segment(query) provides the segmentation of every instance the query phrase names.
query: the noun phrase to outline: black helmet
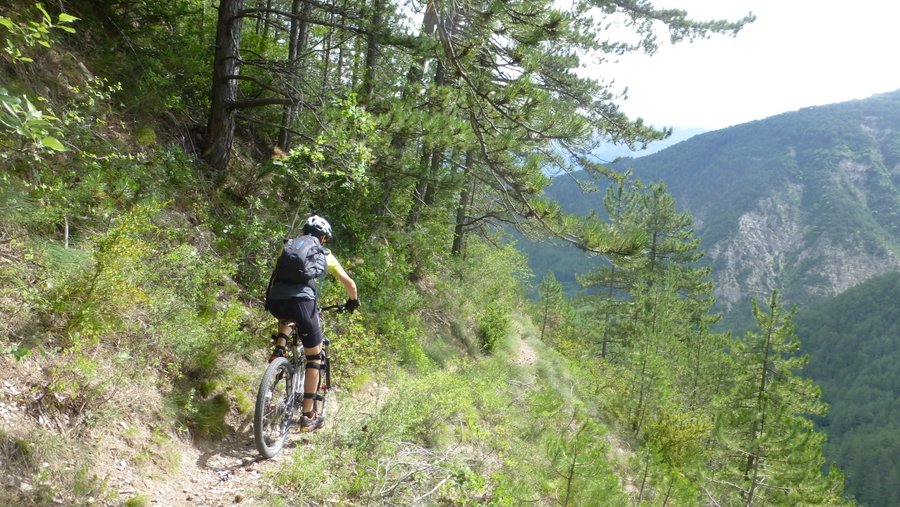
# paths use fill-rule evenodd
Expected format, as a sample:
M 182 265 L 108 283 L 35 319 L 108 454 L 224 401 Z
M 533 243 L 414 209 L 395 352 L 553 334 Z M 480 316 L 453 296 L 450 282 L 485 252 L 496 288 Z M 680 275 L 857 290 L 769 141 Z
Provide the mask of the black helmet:
M 333 234 L 332 229 L 327 220 L 317 215 L 313 215 L 308 218 L 303 227 L 303 234 L 310 234 L 318 237 L 323 236 L 331 240 Z

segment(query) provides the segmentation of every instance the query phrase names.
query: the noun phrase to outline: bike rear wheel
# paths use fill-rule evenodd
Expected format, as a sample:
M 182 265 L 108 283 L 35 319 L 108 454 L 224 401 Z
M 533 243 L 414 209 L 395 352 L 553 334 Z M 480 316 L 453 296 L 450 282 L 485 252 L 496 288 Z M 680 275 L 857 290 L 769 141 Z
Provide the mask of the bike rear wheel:
M 320 375 L 324 376 L 324 378 L 320 378 L 320 386 L 319 393 L 322 398 L 320 402 L 321 406 L 320 412 L 325 417 L 325 406 L 328 394 L 330 393 L 332 385 L 330 359 L 327 354 L 327 349 L 323 349 L 323 355 L 325 356 L 324 363 L 324 367 L 321 371 Z
M 271 458 L 279 452 L 284 445 L 295 409 L 294 405 L 295 399 L 293 392 L 294 369 L 290 362 L 285 357 L 279 357 L 272 361 L 266 369 L 261 381 L 256 401 L 254 419 L 254 436 L 257 449 L 264 458 Z

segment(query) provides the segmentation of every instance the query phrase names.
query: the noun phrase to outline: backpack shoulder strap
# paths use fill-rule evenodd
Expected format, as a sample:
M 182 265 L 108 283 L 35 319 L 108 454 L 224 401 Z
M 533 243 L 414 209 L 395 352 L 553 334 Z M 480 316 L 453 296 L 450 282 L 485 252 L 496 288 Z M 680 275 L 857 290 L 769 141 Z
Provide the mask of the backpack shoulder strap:
M 267 286 L 265 294 L 264 305 L 264 310 L 268 311 L 269 296 L 272 286 L 274 282 L 276 271 L 275 267 L 273 266 Z M 278 258 L 284 250 L 285 245 L 289 239 L 285 238 L 282 243 L 282 248 L 278 255 L 275 256 L 276 262 Z

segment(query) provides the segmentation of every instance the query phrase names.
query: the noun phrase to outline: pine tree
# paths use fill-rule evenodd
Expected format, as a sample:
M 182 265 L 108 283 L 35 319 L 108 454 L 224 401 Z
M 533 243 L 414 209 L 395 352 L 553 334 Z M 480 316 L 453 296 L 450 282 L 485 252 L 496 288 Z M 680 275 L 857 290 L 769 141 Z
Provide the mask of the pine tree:
M 825 407 L 819 400 L 819 388 L 810 381 L 797 376 L 807 357 L 795 355 L 800 345 L 792 325 L 794 310 L 784 311 L 775 290 L 770 297 L 765 308 L 753 301 L 753 312 L 758 328 L 735 342 L 736 372 L 729 407 L 720 413 L 720 442 L 726 451 L 723 459 L 714 469 L 713 482 L 728 485 L 723 495 L 729 502 L 738 501 L 745 505 L 837 505 L 842 503 L 843 477 L 836 469 L 823 476 L 822 468 L 825 462 L 822 450 L 824 435 L 815 431 L 808 416 L 824 414 Z
M 559 320 L 559 308 L 564 297 L 561 284 L 557 280 L 552 270 L 544 276 L 540 286 L 541 302 L 541 327 L 540 340 L 543 341 L 549 336 L 548 333 L 552 331 L 553 325 Z
M 627 303 L 627 294 L 633 293 L 637 279 L 638 256 L 612 251 L 605 255 L 606 265 L 578 277 L 579 283 L 585 288 L 600 288 L 600 294 L 592 298 L 595 304 L 596 312 L 603 321 L 609 323 L 604 327 L 601 339 L 601 357 L 608 357 L 610 341 L 625 342 L 623 338 L 612 336 L 616 332 L 617 324 Z M 628 182 L 629 173 L 625 172 L 625 178 L 608 187 L 603 201 L 612 234 L 620 236 L 632 235 L 636 237 L 643 233 L 639 228 L 640 182 Z

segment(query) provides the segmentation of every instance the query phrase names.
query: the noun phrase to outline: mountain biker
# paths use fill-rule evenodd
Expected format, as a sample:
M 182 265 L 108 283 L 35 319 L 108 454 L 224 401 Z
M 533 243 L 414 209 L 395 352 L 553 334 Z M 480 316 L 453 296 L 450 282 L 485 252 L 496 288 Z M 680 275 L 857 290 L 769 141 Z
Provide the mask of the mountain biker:
M 277 277 L 273 280 L 267 296 L 267 310 L 279 320 L 274 349 L 269 361 L 285 356 L 287 340 L 291 332 L 291 326 L 296 325 L 302 341 L 303 350 L 307 360 L 307 371 L 304 383 L 304 397 L 300 421 L 301 431 L 315 431 L 324 425 L 324 416 L 315 412 L 315 398 L 319 384 L 321 353 L 323 338 L 319 317 L 315 278 L 307 283 L 290 283 L 279 281 Z M 348 298 L 344 308 L 353 313 L 359 306 L 357 287 L 353 279 L 347 274 L 333 254 L 325 247 L 325 259 L 326 271 L 336 278 L 345 288 Z M 314 215 L 308 218 L 303 227 L 303 234 L 313 236 L 323 245 L 332 238 L 332 227 L 324 218 Z

